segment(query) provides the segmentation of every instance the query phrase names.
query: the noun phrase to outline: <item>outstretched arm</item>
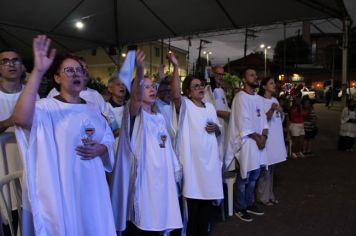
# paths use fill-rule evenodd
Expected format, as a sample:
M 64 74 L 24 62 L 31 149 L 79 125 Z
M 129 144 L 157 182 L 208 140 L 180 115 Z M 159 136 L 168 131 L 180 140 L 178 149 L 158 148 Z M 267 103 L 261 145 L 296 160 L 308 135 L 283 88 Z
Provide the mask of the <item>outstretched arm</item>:
M 178 61 L 173 53 L 169 53 L 167 56 L 167 60 L 168 59 L 170 63 L 172 63 L 174 69 L 173 74 L 173 79 L 171 83 L 171 88 L 172 98 L 174 103 L 177 110 L 178 111 L 179 111 L 181 104 L 181 91 L 179 73 L 179 66 Z
M 145 55 L 143 51 L 139 49 L 138 49 L 136 53 L 136 78 L 133 83 L 132 90 L 132 92 L 130 102 L 130 115 L 135 117 L 138 113 L 141 106 L 142 100 L 143 87 L 144 77 L 144 63 Z
M 51 40 L 44 35 L 40 35 L 33 39 L 34 66 L 28 81 L 23 91 L 18 100 L 13 113 L 13 120 L 16 125 L 29 129 L 31 128 L 33 119 L 34 112 L 37 93 L 42 77 L 50 66 L 55 58 L 56 50 L 53 48 L 48 56 L 48 51 L 50 46 Z

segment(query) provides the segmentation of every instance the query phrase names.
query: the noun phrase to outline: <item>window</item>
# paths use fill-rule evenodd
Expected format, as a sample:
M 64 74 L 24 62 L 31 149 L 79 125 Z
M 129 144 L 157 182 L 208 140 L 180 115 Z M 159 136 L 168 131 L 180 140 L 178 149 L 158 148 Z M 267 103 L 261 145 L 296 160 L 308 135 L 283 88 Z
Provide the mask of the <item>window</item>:
M 160 48 L 156 47 L 155 48 L 155 55 L 156 57 L 160 57 Z

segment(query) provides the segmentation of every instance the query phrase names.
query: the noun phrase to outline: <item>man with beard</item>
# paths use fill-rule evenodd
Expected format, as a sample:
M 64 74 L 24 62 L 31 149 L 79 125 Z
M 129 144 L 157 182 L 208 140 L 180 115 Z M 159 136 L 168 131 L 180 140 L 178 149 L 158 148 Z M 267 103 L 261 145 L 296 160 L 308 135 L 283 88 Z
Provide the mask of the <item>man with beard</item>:
M 261 166 L 266 165 L 265 145 L 268 135 L 268 125 L 266 115 L 263 109 L 263 102 L 262 97 L 255 94 L 255 90 L 258 86 L 258 81 L 255 69 L 248 68 L 243 70 L 242 74 L 242 78 L 244 85 L 244 89 L 235 95 L 233 102 L 229 127 L 228 145 L 225 160 L 225 166 L 229 166 L 233 158 L 237 159 L 239 167 L 237 170 L 237 177 L 235 185 L 236 193 L 236 207 L 235 215 L 242 220 L 246 222 L 251 222 L 252 218 L 249 214 L 261 215 L 265 214 L 254 204 L 254 194 L 256 182 L 259 176 Z

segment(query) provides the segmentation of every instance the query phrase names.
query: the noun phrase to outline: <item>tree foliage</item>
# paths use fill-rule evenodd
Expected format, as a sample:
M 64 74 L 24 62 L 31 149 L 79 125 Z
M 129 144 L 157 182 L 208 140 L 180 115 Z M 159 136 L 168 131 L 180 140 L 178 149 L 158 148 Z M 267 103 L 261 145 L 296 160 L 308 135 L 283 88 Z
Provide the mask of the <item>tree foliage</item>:
M 288 65 L 303 64 L 310 63 L 310 58 L 311 52 L 310 47 L 307 42 L 305 42 L 301 36 L 296 36 L 288 38 L 285 41 L 283 40 L 278 41 L 274 50 L 274 60 L 276 63 L 283 64 L 284 46 L 285 43 L 286 45 L 286 64 Z

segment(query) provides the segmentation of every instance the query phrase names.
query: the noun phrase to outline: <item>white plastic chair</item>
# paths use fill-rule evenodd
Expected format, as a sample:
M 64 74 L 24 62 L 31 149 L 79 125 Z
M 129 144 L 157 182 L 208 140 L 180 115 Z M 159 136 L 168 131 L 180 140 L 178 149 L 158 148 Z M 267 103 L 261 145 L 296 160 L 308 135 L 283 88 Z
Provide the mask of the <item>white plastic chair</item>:
M 12 236 L 16 236 L 15 231 L 11 222 L 12 222 L 12 211 L 11 204 L 5 200 L 5 196 L 4 189 L 7 185 L 8 186 L 14 190 L 16 198 L 16 203 L 18 214 L 19 221 L 18 222 L 20 229 L 19 231 L 21 236 L 22 211 L 21 213 L 21 209 L 22 197 L 21 180 L 22 176 L 22 171 L 17 171 L 7 175 L 0 179 L 0 199 L 1 207 L 5 207 L 5 217 L 7 217 L 9 224 L 10 231 Z
M 223 173 L 223 180 L 224 182 L 227 186 L 228 207 L 228 214 L 229 216 L 233 216 L 233 192 L 234 184 L 236 180 L 235 162 L 236 160 L 234 159 L 230 165 L 227 171 Z

